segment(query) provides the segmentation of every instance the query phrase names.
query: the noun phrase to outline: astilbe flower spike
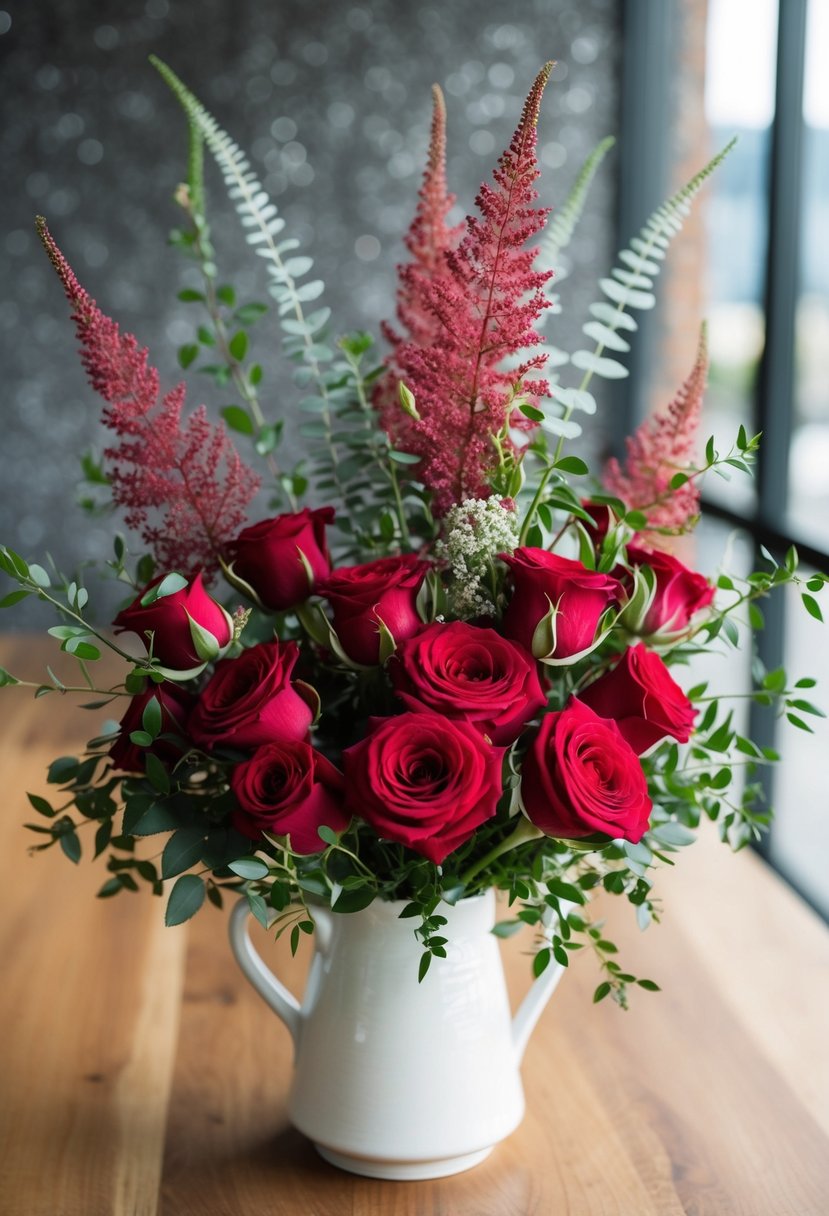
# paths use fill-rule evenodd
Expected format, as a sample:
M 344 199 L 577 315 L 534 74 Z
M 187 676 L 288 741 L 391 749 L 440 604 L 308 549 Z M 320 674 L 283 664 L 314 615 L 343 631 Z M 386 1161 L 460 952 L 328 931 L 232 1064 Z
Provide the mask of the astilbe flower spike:
M 534 325 L 548 303 L 542 290 L 551 273 L 532 270 L 536 250 L 523 248 L 528 240 L 543 227 L 549 210 L 532 207 L 537 195 L 536 127 L 542 95 L 553 63 L 540 71 L 528 96 L 514 137 L 494 172 L 494 185 L 483 184 L 475 202 L 483 218 L 467 217 L 465 234 L 459 244 L 433 248 L 434 260 L 425 271 L 419 249 L 435 237 L 431 223 L 446 199 L 442 170 L 442 127 L 432 145 L 440 157 L 440 171 L 431 177 L 428 169 L 409 243 L 417 261 L 401 277 L 399 318 L 409 331 L 409 339 L 397 343 L 388 364 L 394 381 L 402 380 L 414 394 L 419 417 L 398 421 L 390 428 L 393 440 L 420 458 L 416 475 L 432 491 L 434 513 L 442 516 L 456 502 L 490 495 L 488 477 L 496 461 L 492 436 L 506 431 L 519 394 L 541 395 L 549 391 L 546 382 L 528 375 L 544 366 L 545 354 L 528 355 L 511 368 L 504 368 L 504 360 L 541 342 Z
M 406 339 L 428 346 L 438 339 L 441 325 L 436 313 L 424 301 L 426 284 L 448 273 L 444 253 L 457 245 L 464 225 L 449 227 L 446 221 L 456 197 L 448 192 L 446 177 L 446 107 L 442 91 L 436 83 L 432 89 L 433 110 L 428 157 L 413 221 L 403 240 L 412 260 L 398 267 L 397 318 L 402 333 L 386 321 L 381 324 L 382 333 L 393 350 L 387 361 L 389 369 L 378 381 L 372 398 L 380 416 L 381 424 L 396 442 L 405 443 L 410 420 L 400 407 L 398 396 L 398 375 L 394 367 L 394 353 Z
M 126 524 L 139 532 L 161 568 L 190 575 L 201 569 L 208 575 L 218 567 L 219 555 L 245 522 L 245 509 L 258 490 L 259 480 L 242 462 L 222 426 L 212 426 L 202 405 L 183 421 L 184 383 L 171 390 L 159 401 L 159 376 L 133 335 L 121 333 L 118 324 L 105 315 L 83 288 L 50 233 L 44 219 L 37 218 L 38 233 L 69 298 L 81 348 L 81 361 L 95 390 L 106 400 L 102 420 L 119 441 L 104 452 L 114 503 L 125 509 Z
M 708 368 L 707 333 L 702 326 L 696 359 L 692 371 L 667 409 L 644 421 L 633 435 L 626 440 L 627 457 L 623 468 L 615 457 L 608 461 L 602 477 L 604 489 L 622 500 L 630 510 L 640 510 L 647 516 L 647 528 L 637 536 L 636 543 L 641 548 L 671 551 L 673 537 L 692 528 L 699 514 L 700 492 L 695 479 L 691 478 L 672 491 L 669 484 L 676 473 L 685 471 L 693 463 Z

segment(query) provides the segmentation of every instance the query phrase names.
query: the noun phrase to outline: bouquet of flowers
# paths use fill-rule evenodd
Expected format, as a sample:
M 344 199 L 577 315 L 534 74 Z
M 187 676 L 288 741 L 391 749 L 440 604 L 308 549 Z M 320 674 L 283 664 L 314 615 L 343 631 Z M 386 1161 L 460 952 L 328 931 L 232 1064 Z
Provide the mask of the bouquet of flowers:
M 135 552 L 116 534 L 110 571 L 131 589 L 110 630 L 96 625 L 85 586 L 2 547 L 0 566 L 16 585 L 1 606 L 32 596 L 54 606 L 62 622 L 48 631 L 80 668 L 74 686 L 49 673 L 34 695 L 80 693 L 88 710 L 110 709 L 112 718 L 80 757 L 60 757 L 48 769 L 61 804 L 30 794 L 42 850 L 57 844 L 74 863 L 84 850 L 107 858 L 103 899 L 147 885 L 166 900 L 169 926 L 240 891 L 259 920 L 297 943 L 312 930 L 315 903 L 347 916 L 377 900 L 401 900 L 422 947 L 420 978 L 447 949 L 441 908 L 494 886 L 506 892 L 515 917 L 496 926 L 502 936 L 529 924 L 536 934 L 535 974 L 588 945 L 603 970 L 595 995 L 625 1004 L 630 986 L 657 987 L 624 971 L 587 906 L 600 889 L 631 902 L 642 928 L 658 916 L 653 877 L 709 817 L 735 850 L 758 836 L 771 817 L 751 776 L 777 756 L 739 733 L 729 707 L 700 683 L 686 689 L 676 674 L 698 651 L 739 645 L 736 613 L 763 627 L 758 601 L 779 585 L 798 582 L 806 609 L 816 616 L 823 575 L 800 578 L 794 551 L 744 579 L 722 573 L 716 587 L 674 555 L 676 542 L 698 522 L 702 475 L 749 469 L 759 442 L 742 429 L 728 453 L 696 445 L 708 361 L 704 329 L 691 373 L 671 404 L 628 439 L 626 462 L 610 461 L 597 480 L 566 447 L 597 408 L 592 382 L 622 377 L 638 311 L 654 306 L 653 283 L 689 204 L 727 148 L 650 217 L 600 284 L 580 349 L 568 354 L 543 336 L 542 324 L 560 311 L 565 252 L 610 139 L 596 147 L 554 217 L 537 204 L 536 126 L 550 64 L 534 80 L 512 140 L 463 226 L 448 226 L 444 99 L 436 87 L 428 161 L 399 276 L 396 320 L 383 328 L 389 351 L 380 361 L 363 332 L 334 340 L 323 287 L 241 151 L 166 65 L 154 62 L 187 114 L 190 142 L 188 177 L 175 196 L 183 220 L 171 239 L 201 277 L 178 296 L 201 310 L 196 339 L 178 350 L 181 367 L 196 366 L 237 398 L 216 425 L 201 406 L 186 415 L 184 383 L 159 396 L 159 377 L 145 350 L 102 312 L 79 282 L 42 219 L 38 230 L 72 307 L 82 359 L 112 437 L 100 464 L 86 458 L 85 470 L 141 542 Z M 201 161 L 205 148 L 216 158 L 253 250 L 264 260 L 271 303 L 244 301 L 219 277 L 206 211 Z M 283 424 L 264 411 L 263 370 L 250 356 L 252 329 L 277 325 L 296 385 L 308 457 L 292 468 L 282 458 Z M 808 680 L 755 668 L 755 696 L 806 729 Z M 250 524 L 245 515 L 261 484 L 230 442 L 229 430 L 247 438 L 269 477 L 269 517 Z M 94 677 L 104 649 L 123 666 L 116 683 Z M 0 683 L 26 684 L 3 670 Z

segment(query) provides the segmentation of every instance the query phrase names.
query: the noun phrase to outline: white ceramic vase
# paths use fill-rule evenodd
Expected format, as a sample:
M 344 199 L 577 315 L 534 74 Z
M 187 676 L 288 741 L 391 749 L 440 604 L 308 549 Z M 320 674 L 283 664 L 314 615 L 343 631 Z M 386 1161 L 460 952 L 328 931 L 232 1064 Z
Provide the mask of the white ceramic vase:
M 446 959 L 435 958 L 422 984 L 417 977 L 422 946 L 413 934 L 419 921 L 398 918 L 405 902 L 377 901 L 362 912 L 338 915 L 326 909 L 313 909 L 316 948 L 303 999 L 299 1001 L 266 966 L 249 940 L 247 900 L 239 901 L 230 919 L 230 941 L 242 971 L 288 1028 L 295 1045 L 295 1072 L 288 1103 L 292 1123 L 312 1140 L 324 1159 L 351 1172 L 386 1179 L 426 1179 L 460 1172 L 477 1164 L 520 1123 L 525 1108 L 519 1068 L 527 1040 L 564 969 L 553 963 L 533 983 L 514 1019 L 511 1015 L 497 940 L 491 932 L 496 912 L 493 891 L 438 909 L 448 922 L 441 934 L 448 939 Z

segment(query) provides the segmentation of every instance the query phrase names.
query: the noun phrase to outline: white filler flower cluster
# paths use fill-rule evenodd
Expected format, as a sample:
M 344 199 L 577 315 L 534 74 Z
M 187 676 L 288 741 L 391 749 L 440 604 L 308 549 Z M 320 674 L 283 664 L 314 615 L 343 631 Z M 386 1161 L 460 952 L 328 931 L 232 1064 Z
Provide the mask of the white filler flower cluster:
M 466 618 L 495 614 L 498 579 L 495 566 L 496 555 L 502 552 L 512 552 L 518 543 L 519 521 L 513 502 L 493 496 L 488 499 L 467 499 L 453 506 L 445 516 L 442 538 L 436 543 L 435 554 L 438 559 L 446 562 L 452 574 L 450 592 L 451 606 L 457 617 Z

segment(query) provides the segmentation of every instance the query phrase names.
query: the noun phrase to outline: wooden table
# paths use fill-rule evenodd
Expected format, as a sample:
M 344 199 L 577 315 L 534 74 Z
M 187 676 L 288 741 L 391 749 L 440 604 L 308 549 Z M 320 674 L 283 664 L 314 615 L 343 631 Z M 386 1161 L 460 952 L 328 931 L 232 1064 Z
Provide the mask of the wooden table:
M 5 913 L 2 924 L 0 1211 L 6 1216 L 510 1216 L 737 1216 L 825 1216 L 829 1211 L 829 931 L 751 854 L 733 857 L 712 838 L 703 839 L 664 879 L 665 923 L 639 935 L 626 906 L 606 908 L 626 966 L 661 983 L 663 994 L 636 993 L 630 1013 L 590 1002 L 597 975 L 589 957 L 577 959 L 533 1036 L 523 1064 L 528 1111 L 523 1127 L 469 1174 L 429 1183 L 386 1183 L 349 1176 L 325 1164 L 286 1120 L 284 1105 L 290 1069 L 289 1035 L 237 971 L 226 942 L 225 916 L 208 909 L 189 927 L 164 930 L 161 900 L 125 893 L 108 902 L 92 898 L 103 880 L 100 864 L 74 867 L 56 851 L 29 858 L 25 791 L 44 792 L 47 760 L 73 750 L 96 728 L 95 719 L 57 697 L 35 702 L 23 690 L 3 689 L 0 751 L 6 797 L 0 832 Z M 0 664 L 39 679 L 43 643 L 19 639 L 0 645 Z M 516 999 L 528 984 L 528 962 L 514 938 L 505 949 L 510 986 Z M 278 963 L 299 990 L 301 964 Z

